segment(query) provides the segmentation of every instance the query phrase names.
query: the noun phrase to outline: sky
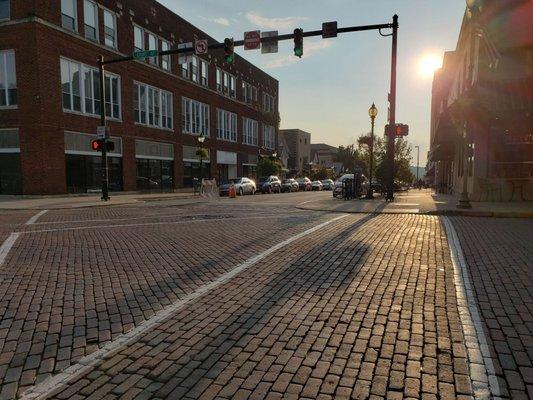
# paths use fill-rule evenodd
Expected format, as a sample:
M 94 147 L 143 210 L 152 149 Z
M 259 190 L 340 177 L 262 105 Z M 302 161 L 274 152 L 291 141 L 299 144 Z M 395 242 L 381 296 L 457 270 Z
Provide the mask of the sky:
M 416 164 L 416 145 L 420 146 L 420 165 L 425 166 L 430 136 L 431 73 L 420 69 L 421 60 L 426 60 L 424 65 L 438 63 L 442 58 L 444 51 L 455 49 L 465 6 L 465 0 L 225 0 L 158 0 L 164 5 L 219 41 L 229 36 L 241 41 L 244 31 L 256 30 L 267 31 L 278 30 L 280 34 L 292 33 L 295 27 L 308 31 L 321 29 L 322 22 L 337 21 L 339 27 L 390 23 L 394 14 L 399 14 L 397 114 L 397 122 L 409 124 L 410 128 L 408 139 L 413 148 L 413 164 Z M 378 109 L 374 134 L 382 136 L 387 122 L 388 94 L 390 86 L 391 37 L 383 37 L 376 31 L 339 34 L 337 38 L 324 39 L 320 37 L 304 38 L 304 56 L 300 59 L 294 56 L 292 40 L 279 42 L 279 53 L 263 54 L 258 50 L 245 51 L 240 46 L 235 51 L 279 81 L 279 110 L 281 118 L 281 128 L 298 128 L 311 133 L 312 143 L 325 143 L 336 146 L 356 143 L 357 137 L 370 131 L 369 108 L 373 101 Z

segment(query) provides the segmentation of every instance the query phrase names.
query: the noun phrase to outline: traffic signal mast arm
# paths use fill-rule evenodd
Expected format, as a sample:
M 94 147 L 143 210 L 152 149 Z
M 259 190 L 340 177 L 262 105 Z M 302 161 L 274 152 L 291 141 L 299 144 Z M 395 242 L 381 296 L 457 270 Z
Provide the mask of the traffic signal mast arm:
M 393 29 L 393 23 L 388 23 L 386 24 L 369 25 L 339 28 L 337 29 L 337 33 L 348 33 L 352 32 L 374 30 L 389 29 Z M 295 33 L 281 35 L 261 38 L 261 43 L 266 43 L 294 39 Z M 162 56 L 166 55 L 186 53 L 194 53 L 195 49 L 194 46 L 189 47 L 158 52 L 158 55 Z M 126 56 L 102 61 L 104 65 L 134 60 L 134 56 Z M 301 33 L 303 37 L 322 36 L 324 30 L 315 30 Z M 208 45 L 208 50 L 224 49 L 225 45 L 224 40 L 220 43 L 213 43 Z M 233 42 L 233 47 L 244 46 L 244 40 L 237 40 Z

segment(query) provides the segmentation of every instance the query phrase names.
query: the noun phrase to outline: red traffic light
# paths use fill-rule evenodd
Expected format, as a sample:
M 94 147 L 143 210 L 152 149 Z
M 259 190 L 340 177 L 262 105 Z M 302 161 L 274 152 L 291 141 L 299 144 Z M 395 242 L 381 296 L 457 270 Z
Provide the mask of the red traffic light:
M 94 151 L 101 151 L 103 146 L 103 141 L 101 140 L 94 140 L 91 142 L 91 146 Z
M 409 132 L 409 126 L 405 124 L 396 124 L 395 129 L 395 135 L 396 137 L 400 137 L 407 136 Z

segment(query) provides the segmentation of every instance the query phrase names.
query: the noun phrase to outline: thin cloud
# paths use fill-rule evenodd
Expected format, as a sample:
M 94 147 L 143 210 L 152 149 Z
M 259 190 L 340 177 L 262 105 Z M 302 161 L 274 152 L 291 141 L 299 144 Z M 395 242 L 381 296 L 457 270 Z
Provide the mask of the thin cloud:
M 308 17 L 286 17 L 270 18 L 262 16 L 260 13 L 253 11 L 248 11 L 245 15 L 249 22 L 250 22 L 259 28 L 269 29 L 276 30 L 285 30 L 292 29 L 297 27 L 298 22 L 308 20 Z
M 302 58 L 308 58 L 321 51 L 328 48 L 332 45 L 332 41 L 322 40 L 323 41 L 304 42 L 304 53 Z M 291 54 L 289 55 L 281 56 L 270 61 L 266 63 L 266 68 L 281 68 L 294 63 L 300 59 L 295 56 Z
M 227 18 L 221 17 L 204 17 L 202 16 L 201 18 L 207 21 L 221 25 L 226 26 L 230 26 L 230 22 Z

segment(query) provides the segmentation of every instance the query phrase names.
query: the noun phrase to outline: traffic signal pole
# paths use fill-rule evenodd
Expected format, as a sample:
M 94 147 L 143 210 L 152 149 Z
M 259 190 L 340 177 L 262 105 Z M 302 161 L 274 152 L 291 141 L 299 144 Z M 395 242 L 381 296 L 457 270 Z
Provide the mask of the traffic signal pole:
M 398 22 L 398 16 L 394 14 L 392 23 L 337 28 L 337 34 L 373 30 L 378 30 L 382 36 L 392 36 L 391 84 L 389 96 L 390 111 L 389 126 L 393 127 L 386 132 L 388 138 L 387 153 L 387 163 L 388 169 L 387 182 L 387 192 L 386 201 L 394 201 L 394 151 L 396 108 L 396 84 L 397 52 Z M 103 127 L 105 124 L 105 113 L 104 78 L 103 73 L 105 65 L 135 60 L 134 55 L 105 60 L 100 56 L 98 62 L 100 73 L 101 103 L 101 121 Z M 108 200 L 108 175 L 105 138 L 102 153 L 102 200 Z M 261 43 L 268 43 L 294 39 L 296 35 L 293 33 L 260 38 Z M 160 56 L 195 52 L 194 44 L 190 47 L 180 48 L 156 52 Z M 325 30 L 316 30 L 301 33 L 300 35 L 304 37 L 323 36 Z M 208 44 L 208 50 L 224 49 L 226 43 L 222 42 Z M 245 42 L 244 40 L 233 41 L 233 46 L 244 46 Z M 392 34 L 385 35 L 381 33 L 381 29 L 392 29 Z
M 108 180 L 108 170 L 107 147 L 107 130 L 104 137 L 102 140 L 103 143 L 101 151 L 101 161 L 102 183 L 102 192 L 101 201 L 109 201 Z M 106 126 L 106 117 L 105 94 L 105 85 L 104 66 L 105 64 L 103 56 L 99 56 L 98 61 L 99 74 L 100 100 L 100 125 L 104 127 Z

